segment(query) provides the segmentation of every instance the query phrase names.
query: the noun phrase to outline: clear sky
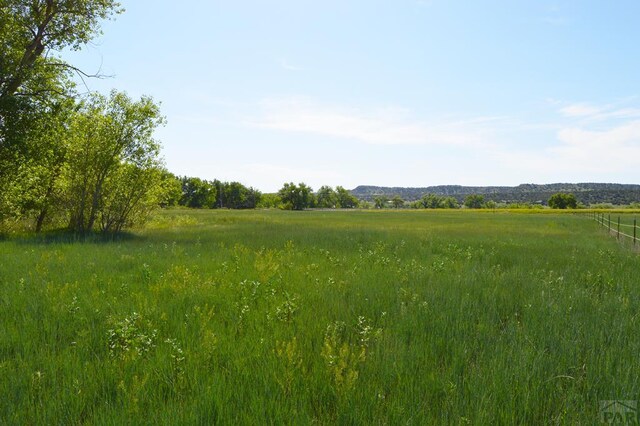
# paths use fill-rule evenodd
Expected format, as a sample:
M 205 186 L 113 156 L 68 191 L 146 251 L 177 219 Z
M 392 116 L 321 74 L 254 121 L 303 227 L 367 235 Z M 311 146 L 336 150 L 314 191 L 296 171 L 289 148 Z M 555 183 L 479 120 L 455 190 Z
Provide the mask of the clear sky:
M 457 0 L 121 0 L 126 12 L 103 26 L 104 34 L 80 53 L 65 54 L 65 58 L 89 72 L 100 71 L 114 78 L 87 81 L 89 89 L 107 92 L 114 87 L 136 97 L 147 93 L 160 102 L 169 124 L 158 131 L 167 168 L 176 174 L 240 182 L 267 192 L 277 191 L 285 181 L 304 182 L 316 189 L 323 184 L 351 188 L 362 184 L 386 186 L 473 185 L 516 185 L 522 183 L 582 182 L 640 183 L 640 0 L 513 1 Z

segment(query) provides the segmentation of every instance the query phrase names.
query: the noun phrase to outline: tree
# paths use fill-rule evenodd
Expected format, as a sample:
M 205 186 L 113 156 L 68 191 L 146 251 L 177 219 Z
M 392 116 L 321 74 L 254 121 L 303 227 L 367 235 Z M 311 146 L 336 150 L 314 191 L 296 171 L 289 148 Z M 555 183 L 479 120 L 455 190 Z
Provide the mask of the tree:
M 394 207 L 395 208 L 397 209 L 403 206 L 404 206 L 404 201 L 399 195 L 395 195 L 392 199 L 391 201 Z
M 441 202 L 442 208 L 449 209 L 455 209 L 459 208 L 459 204 L 457 200 L 455 198 L 451 197 L 446 197 L 441 200 Z
M 222 185 L 222 192 L 224 199 L 224 207 L 232 209 L 239 209 L 244 208 L 247 201 L 247 195 L 248 189 L 238 182 L 227 182 Z
M 224 201 L 225 199 L 224 207 L 235 209 L 251 209 L 255 208 L 260 200 L 261 194 L 259 191 L 252 188 L 248 188 L 237 182 L 232 182 L 222 184 L 222 194 L 224 194 Z
M 473 209 L 479 209 L 484 207 L 485 204 L 484 195 L 472 194 L 467 196 L 466 195 L 464 202 L 465 207 Z
M 164 188 L 162 192 L 164 196 L 160 201 L 160 207 L 171 207 L 180 205 L 180 201 L 182 196 L 182 182 L 180 178 L 169 172 L 165 170 L 166 171 L 162 171 L 162 184 Z
M 72 73 L 76 73 L 82 77 L 88 74 L 56 57 L 55 53 L 67 49 L 78 50 L 100 32 L 100 22 L 122 12 L 120 4 L 113 0 L 0 0 L 0 189 L 0 221 L 36 217 L 36 229 L 39 230 L 59 197 L 61 164 L 66 161 L 66 136 L 59 133 L 69 125 L 64 117 L 70 104 L 74 106 L 75 86 L 71 79 Z
M 131 162 L 124 162 L 117 167 L 105 182 L 103 197 L 98 211 L 99 229 L 104 233 L 119 233 L 124 229 L 144 222 L 149 214 L 164 198 L 163 192 L 165 188 L 162 184 L 162 178 L 163 170 L 155 167 L 141 167 Z M 91 231 L 92 227 L 85 230 Z
M 335 208 L 338 203 L 338 196 L 331 186 L 321 186 L 316 195 L 316 201 L 317 207 L 322 208 Z
M 379 195 L 374 197 L 374 205 L 376 209 L 381 209 L 386 207 L 388 201 L 389 201 L 387 197 L 383 195 Z
M 261 194 L 260 200 L 257 206 L 257 207 L 262 208 L 276 208 L 280 205 L 281 201 L 278 195 L 276 194 L 271 193 Z
M 219 194 L 217 186 L 205 180 L 194 177 L 181 177 L 181 190 L 182 192 L 179 204 L 191 208 L 213 208 L 217 207 L 218 194 Z
M 161 180 L 159 152 L 160 146 L 152 137 L 155 129 L 164 123 L 158 107 L 150 97 L 143 97 L 138 101 L 133 101 L 123 93 L 112 91 L 109 97 L 93 94 L 72 121 L 70 131 L 69 160 L 66 165 L 68 208 L 70 217 L 69 228 L 76 232 L 90 232 L 98 222 L 103 232 L 119 232 L 123 227 L 133 225 L 133 219 L 141 219 L 148 210 L 159 202 Z
M 434 194 L 426 194 L 422 196 L 422 197 L 419 201 L 422 207 L 423 208 L 430 209 L 434 209 L 441 208 L 441 204 L 442 200 L 441 197 L 438 196 Z
M 549 207 L 556 209 L 577 209 L 577 200 L 574 194 L 566 193 L 556 193 L 551 196 L 548 202 Z
M 28 99 L 18 96 L 0 104 L 0 194 L 0 222 L 4 219 L 30 218 L 34 215 L 38 216 L 43 212 L 42 219 L 37 221 L 40 225 L 43 221 L 56 189 L 53 184 L 57 181 L 61 164 L 66 158 L 65 143 L 69 117 L 73 114 L 75 107 L 74 99 L 54 94 L 46 100 Z
M 279 196 L 282 202 L 283 208 L 289 210 L 302 210 L 309 207 L 311 199 L 310 194 L 311 196 L 312 191 L 310 187 L 303 183 L 296 185 L 292 182 L 288 183 L 285 183 L 278 193 Z
M 40 232 L 46 222 L 54 215 L 59 214 L 63 208 L 64 184 L 62 173 L 68 158 L 68 124 L 75 113 L 75 102 L 68 98 L 62 98 L 48 108 L 46 112 L 35 117 L 28 131 L 30 136 L 26 140 L 23 151 L 27 153 L 24 158 L 25 162 L 21 166 L 22 176 L 18 175 L 21 183 L 22 193 L 18 199 L 21 206 L 21 216 L 35 220 L 35 231 Z
M 341 186 L 337 186 L 336 189 L 337 204 L 339 208 L 356 208 L 360 201 L 347 190 Z

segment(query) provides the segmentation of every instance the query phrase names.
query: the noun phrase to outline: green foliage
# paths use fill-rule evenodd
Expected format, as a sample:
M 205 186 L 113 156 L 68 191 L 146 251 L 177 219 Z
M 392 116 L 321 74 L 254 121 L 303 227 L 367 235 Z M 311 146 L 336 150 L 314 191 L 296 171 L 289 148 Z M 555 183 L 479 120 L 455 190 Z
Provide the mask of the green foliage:
M 153 328 L 149 321 L 145 321 L 137 312 L 133 312 L 130 316 L 117 320 L 110 317 L 109 322 L 112 328 L 107 331 L 107 344 L 109 349 L 109 353 L 112 357 L 124 360 L 133 359 L 147 356 L 156 346 L 156 338 L 158 330 Z
M 556 193 L 551 196 L 548 202 L 549 207 L 556 209 L 573 209 L 577 208 L 577 200 L 574 194 L 566 193 Z
M 382 209 L 386 207 L 389 200 L 386 196 L 375 196 L 374 199 L 374 207 L 377 209 Z
M 356 208 L 359 204 L 359 200 L 343 187 L 338 185 L 335 190 L 329 186 L 322 186 L 315 195 L 316 198 L 315 207 L 322 208 Z
M 122 12 L 120 4 L 113 0 L 0 0 L 0 132 L 0 225 L 15 222 L 33 221 L 35 230 L 40 231 L 47 223 L 58 223 L 66 219 L 70 228 L 77 232 L 89 232 L 99 227 L 103 232 L 118 232 L 125 227 L 141 222 L 153 206 L 169 201 L 166 195 L 171 189 L 159 160 L 159 145 L 152 137 L 153 130 L 163 122 L 157 105 L 147 96 L 135 103 L 122 93 L 112 92 L 109 98 L 93 95 L 83 102 L 75 102 L 75 87 L 71 80 L 72 73 L 87 74 L 56 57 L 55 52 L 79 49 L 100 33 L 100 22 Z
M 64 172 L 70 220 L 69 226 L 73 231 L 82 233 L 92 231 L 98 222 L 102 232 L 119 232 L 122 228 L 133 225 L 161 201 L 161 179 L 159 155 L 160 144 L 152 138 L 154 130 L 165 122 L 157 106 L 149 96 L 134 101 L 124 94 L 113 91 L 108 98 L 98 94 L 92 95 L 71 123 L 68 160 Z
M 68 121 L 74 112 L 75 106 L 73 100 L 65 97 L 52 95 L 46 102 L 35 99 L 15 97 L 0 103 L 0 186 L 3 190 L 0 199 L 0 221 L 38 216 L 49 209 L 50 205 L 54 204 L 59 195 L 58 179 L 66 153 L 65 143 Z
M 173 174 L 165 170 L 161 171 L 161 184 L 163 188 L 162 193 L 163 197 L 160 201 L 160 207 L 171 207 L 180 205 L 180 201 L 182 196 L 182 186 L 181 182 L 179 178 Z
M 404 201 L 399 195 L 395 195 L 391 200 L 393 207 L 397 209 L 403 207 L 404 205 Z
M 67 73 L 75 68 L 56 58 L 50 52 L 55 51 L 60 52 L 65 49 L 78 50 L 100 33 L 100 22 L 122 12 L 120 4 L 113 0 L 39 0 L 35 1 L 17 0 L 2 0 L 0 10 L 0 47 L 0 105 L 16 94 L 29 97 L 45 97 L 53 91 L 51 85 L 56 83 L 57 78 L 50 73 L 61 70 Z
M 360 201 L 342 186 L 337 186 L 336 189 L 337 207 L 342 208 L 349 209 L 358 207 Z
M 332 187 L 328 186 L 321 186 L 316 195 L 316 204 L 318 208 L 335 208 L 338 204 L 338 197 L 336 191 L 334 191 Z
M 465 207 L 473 209 L 479 209 L 485 207 L 485 200 L 483 195 L 473 194 L 466 196 L 464 202 Z
M 421 199 L 414 202 L 411 205 L 412 208 L 437 209 L 449 209 L 458 208 L 459 205 L 456 199 L 452 197 L 443 197 L 433 194 L 426 194 L 421 197 Z
M 278 193 L 278 195 L 281 200 L 283 208 L 287 210 L 302 210 L 311 206 L 312 196 L 312 189 L 304 183 L 300 183 L 296 185 L 292 182 L 288 183 L 285 183 Z
M 277 208 L 281 205 L 281 201 L 278 194 L 269 193 L 261 194 L 260 200 L 257 207 L 262 208 Z
M 182 189 L 182 193 L 179 201 L 179 205 L 192 208 L 219 208 L 242 209 L 252 209 L 257 207 L 260 202 L 262 196 L 261 192 L 253 188 L 248 188 L 238 182 L 222 182 L 217 180 L 209 181 L 194 177 L 179 177 Z
M 253 188 L 248 188 L 237 182 L 231 182 L 229 183 L 222 183 L 219 187 L 221 188 L 220 195 L 221 200 L 220 205 L 223 207 L 234 209 L 252 209 L 256 207 L 260 201 L 262 195 L 261 192 Z
M 211 182 L 195 177 L 185 177 L 180 178 L 181 186 L 181 197 L 179 201 L 180 205 L 192 208 L 213 208 L 217 207 L 219 182 Z

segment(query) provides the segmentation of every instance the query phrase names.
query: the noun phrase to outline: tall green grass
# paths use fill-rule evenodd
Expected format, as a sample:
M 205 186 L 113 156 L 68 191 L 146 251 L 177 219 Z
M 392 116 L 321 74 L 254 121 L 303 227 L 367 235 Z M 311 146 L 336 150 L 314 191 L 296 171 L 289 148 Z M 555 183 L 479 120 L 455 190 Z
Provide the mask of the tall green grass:
M 162 211 L 147 229 L 117 240 L 72 241 L 61 236 L 0 241 L 0 424 L 308 424 L 434 424 L 596 424 L 600 400 L 640 400 L 639 257 L 584 215 L 404 211 L 398 212 Z

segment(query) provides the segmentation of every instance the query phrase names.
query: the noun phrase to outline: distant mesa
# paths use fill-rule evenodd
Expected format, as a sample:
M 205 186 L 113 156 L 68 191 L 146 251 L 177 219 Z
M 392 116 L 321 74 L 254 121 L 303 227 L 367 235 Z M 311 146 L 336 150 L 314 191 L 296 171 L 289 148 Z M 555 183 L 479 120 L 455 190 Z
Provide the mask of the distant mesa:
M 473 194 L 483 195 L 486 201 L 490 200 L 499 203 L 522 203 L 545 204 L 549 197 L 555 193 L 562 192 L 574 194 L 580 203 L 587 205 L 608 203 L 616 205 L 625 205 L 640 202 L 640 185 L 632 184 L 598 183 L 556 183 L 552 184 L 522 184 L 514 187 L 504 186 L 472 186 L 446 185 L 422 187 L 387 187 L 362 185 L 350 190 L 352 194 L 362 200 L 371 201 L 377 196 L 385 196 L 390 197 L 398 195 L 408 202 L 420 199 L 424 194 L 453 197 L 462 202 L 466 196 Z

